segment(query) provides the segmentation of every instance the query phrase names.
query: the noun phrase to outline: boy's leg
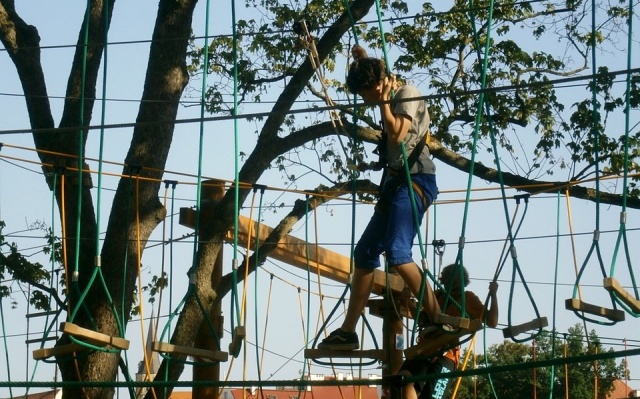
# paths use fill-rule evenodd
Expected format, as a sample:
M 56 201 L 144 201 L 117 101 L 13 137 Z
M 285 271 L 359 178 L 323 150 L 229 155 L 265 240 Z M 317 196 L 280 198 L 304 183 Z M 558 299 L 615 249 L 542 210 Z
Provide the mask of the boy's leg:
M 344 332 L 355 332 L 355 331 L 359 318 L 363 311 L 369 298 L 373 286 L 374 278 L 374 269 L 368 269 L 354 268 L 354 271 L 347 312 L 341 328 Z
M 420 292 L 422 283 L 423 275 L 418 266 L 413 262 L 394 266 L 398 273 L 403 279 L 415 298 L 420 299 Z M 432 288 L 429 282 L 426 282 L 422 300 L 422 308 L 428 316 L 430 320 L 435 320 L 436 316 L 440 313 L 440 308 Z

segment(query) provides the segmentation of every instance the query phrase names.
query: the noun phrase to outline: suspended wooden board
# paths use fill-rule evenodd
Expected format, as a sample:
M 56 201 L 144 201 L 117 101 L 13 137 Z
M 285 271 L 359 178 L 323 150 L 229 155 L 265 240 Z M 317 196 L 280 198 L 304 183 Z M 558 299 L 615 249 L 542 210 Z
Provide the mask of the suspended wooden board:
M 244 326 L 237 326 L 234 330 L 232 336 L 232 341 L 229 345 L 229 351 L 234 358 L 238 357 L 241 349 L 243 340 L 246 336 L 246 330 Z
M 604 288 L 608 291 L 616 294 L 618 298 L 626 304 L 632 311 L 636 313 L 640 313 L 640 302 L 635 297 L 622 287 L 616 279 L 610 277 L 604 279 L 603 282 Z
M 449 325 L 455 328 L 469 329 L 471 325 L 471 319 L 460 317 L 451 316 L 443 313 L 437 314 L 433 323 L 439 325 L 445 325 L 443 324 Z
M 128 340 L 118 337 L 114 337 L 88 329 L 80 327 L 72 323 L 66 322 L 61 323 L 60 331 L 64 332 L 77 338 L 83 339 L 92 344 L 98 346 L 104 346 L 109 345 L 115 348 L 123 350 L 127 350 L 130 344 Z
M 522 333 L 533 330 L 539 330 L 543 328 L 548 326 L 548 321 L 546 317 L 541 317 L 525 323 L 518 325 L 508 327 L 503 329 L 503 338 L 512 338 Z
M 318 349 L 305 349 L 304 354 L 305 358 L 310 359 L 331 358 L 338 359 L 342 358 L 355 359 L 376 359 L 383 362 L 386 360 L 386 354 L 384 350 L 380 349 L 358 350 L 340 350 Z
M 154 341 L 151 349 L 156 352 L 189 356 L 196 358 L 196 359 L 214 362 L 226 362 L 228 359 L 228 353 L 219 351 L 201 349 L 192 347 L 169 344 L 164 342 Z
M 76 352 L 82 351 L 88 349 L 80 344 L 70 343 L 72 344 L 61 345 L 50 348 L 43 348 L 37 349 L 32 352 L 33 359 L 38 360 L 42 360 L 47 359 L 53 357 L 65 355 Z
M 408 348 L 404 352 L 406 358 L 411 359 L 420 356 L 425 356 L 435 354 L 442 348 L 456 344 L 462 336 L 473 334 L 483 328 L 483 323 L 477 319 L 471 320 L 468 328 L 460 328 L 453 332 L 449 332 L 442 330 L 438 330 L 427 336 L 418 344 Z
M 625 314 L 622 310 L 606 308 L 584 302 L 576 298 L 570 298 L 565 301 L 565 305 L 566 309 L 574 311 L 582 312 L 602 317 L 615 322 L 624 321 L 625 319 Z

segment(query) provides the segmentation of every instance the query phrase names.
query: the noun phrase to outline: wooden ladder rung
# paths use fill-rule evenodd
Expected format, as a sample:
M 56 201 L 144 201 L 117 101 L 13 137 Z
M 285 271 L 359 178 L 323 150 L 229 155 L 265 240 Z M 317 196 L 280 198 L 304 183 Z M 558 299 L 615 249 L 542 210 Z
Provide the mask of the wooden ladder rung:
M 640 301 L 637 299 L 620 285 L 618 281 L 614 278 L 609 277 L 604 279 L 603 282 L 604 288 L 608 291 L 616 294 L 618 298 L 631 308 L 632 311 L 636 313 L 640 313 Z
M 454 332 L 447 332 L 440 330 L 435 334 L 429 336 L 421 342 L 404 350 L 404 354 L 407 359 L 411 359 L 423 355 L 435 354 L 440 349 L 447 346 L 455 344 L 461 336 L 473 334 L 483 328 L 483 323 L 477 319 L 470 320 L 469 328 L 461 328 Z
M 98 346 L 104 346 L 109 345 L 115 348 L 123 350 L 127 350 L 130 344 L 128 340 L 118 337 L 114 337 L 78 326 L 72 323 L 66 322 L 62 322 L 59 330 L 70 335 L 84 339 L 89 343 Z
M 450 316 L 446 314 L 440 313 L 435 317 L 434 324 L 441 325 L 446 324 L 451 326 L 457 328 L 469 329 L 471 324 L 471 319 L 467 318 Z
M 42 360 L 57 356 L 59 356 L 81 351 L 88 349 L 80 344 L 71 343 L 69 344 L 57 346 L 50 348 L 43 348 L 37 349 L 32 352 L 33 359 L 38 360 Z
M 157 352 L 172 354 L 177 354 L 189 356 L 207 361 L 216 362 L 226 362 L 228 359 L 228 353 L 219 351 L 208 350 L 184 346 L 170 344 L 164 342 L 154 341 L 152 349 Z
M 541 317 L 522 324 L 508 327 L 503 329 L 503 338 L 512 338 L 522 333 L 533 330 L 538 330 L 548 326 L 548 321 L 546 317 Z
M 38 343 L 42 343 L 47 341 L 51 341 L 58 340 L 59 337 L 57 336 L 50 336 L 46 337 L 38 338 L 33 339 L 25 340 L 25 344 L 30 345 L 28 344 Z
M 232 341 L 229 345 L 229 352 L 234 358 L 238 357 L 241 349 L 243 340 L 246 336 L 246 330 L 244 326 L 237 326 L 234 330 L 232 336 Z
M 341 350 L 319 349 L 305 349 L 304 354 L 305 358 L 309 359 L 330 358 L 341 358 L 364 359 L 374 359 L 382 361 L 386 361 L 386 352 L 381 349 L 355 350 Z
M 615 322 L 625 321 L 625 315 L 624 311 L 616 309 L 611 309 L 602 307 L 584 302 L 576 298 L 570 298 L 565 301 L 565 305 L 566 309 L 574 311 L 583 312 L 602 317 Z

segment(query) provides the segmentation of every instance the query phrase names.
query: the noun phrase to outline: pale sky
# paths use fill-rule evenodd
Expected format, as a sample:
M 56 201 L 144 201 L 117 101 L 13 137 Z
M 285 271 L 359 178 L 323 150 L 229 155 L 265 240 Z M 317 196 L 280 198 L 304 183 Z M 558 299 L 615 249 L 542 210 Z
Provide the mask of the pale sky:
M 586 259 L 596 223 L 596 204 L 571 199 L 571 215 L 566 200 L 552 193 L 531 198 L 516 244 L 518 262 L 539 310 L 560 333 L 582 321 L 564 308 L 564 300 L 572 296 L 575 271 Z M 311 315 L 312 339 L 319 323 L 318 283 L 311 275 L 311 302 L 307 301 L 307 273 L 269 260 L 259 272 L 257 285 L 252 275 L 247 286 L 247 330 L 249 342 L 264 342 L 262 379 L 285 380 L 298 378 L 303 368 L 307 313 Z M 43 180 L 30 134 L 1 134 L 3 161 L 0 165 L 0 218 L 8 225 L 3 233 L 18 232 L 6 240 L 19 243 L 20 249 L 41 247 L 40 232 L 20 232 L 39 220 L 59 230 L 57 211 L 52 219 L 51 195 Z M 116 3 L 109 41 L 117 44 L 108 46 L 108 78 L 105 97 L 119 101 L 107 101 L 106 124 L 135 122 L 146 67 L 149 43 L 157 8 L 134 2 Z M 498 266 L 507 230 L 507 220 L 512 217 L 516 201 L 508 199 L 507 217 L 497 187 L 474 179 L 473 189 L 495 188 L 490 191 L 473 191 L 465 226 L 464 262 L 473 279 L 469 288 L 483 298 Z M 59 46 L 75 44 L 85 2 L 72 0 L 65 7 L 39 0 L 16 5 L 23 18 L 38 28 L 44 49 L 42 56 L 55 119 L 59 119 L 73 49 Z M 37 337 L 43 326 L 36 319 L 27 324 L 25 296 L 15 291 L 16 310 L 11 308 L 8 300 L 2 300 L 8 356 L 1 359 L 0 381 L 49 380 L 55 378 L 54 366 L 30 359 L 35 345 L 25 348 L 24 339 Z M 422 231 L 422 240 L 428 244 L 435 238 L 448 242 L 442 261 L 445 265 L 455 260 L 462 227 L 467 176 L 436 161 L 441 195 Z M 305 223 L 299 223 L 291 234 L 348 256 L 353 233 L 357 239 L 373 210 L 372 205 L 358 205 L 354 216 L 349 201 L 336 201 L 322 208 Z M 144 254 L 142 277 L 146 283 L 163 269 L 173 272 L 171 308 L 167 291 L 160 310 L 156 305 L 153 312 L 162 314 L 160 328 L 181 299 L 187 285 L 193 241 L 188 238 L 173 245 L 173 264 L 169 260 L 168 246 L 150 244 Z M 174 208 L 194 206 L 200 125 L 178 124 L 167 170 L 192 176 L 166 175 L 181 182 L 176 189 Z M 203 176 L 234 179 L 233 123 L 226 121 L 204 124 Z M 0 53 L 0 132 L 30 128 L 14 67 L 3 49 Z M 638 320 L 627 314 L 627 320 L 609 328 L 588 323 L 587 329 L 596 329 L 605 348 L 621 349 L 637 347 Z M 600 206 L 600 246 L 606 271 L 611 267 L 619 224 L 620 208 Z M 230 380 L 258 379 L 254 345 L 249 344 L 245 355 L 220 367 L 224 374 L 231 366 Z M 131 129 L 110 129 L 105 132 L 105 161 L 121 162 L 129 144 Z M 607 304 L 598 265 L 591 261 L 581 282 L 586 302 Z M 281 193 L 287 187 L 275 170 L 265 174 L 260 183 L 279 190 L 267 190 L 262 203 L 290 203 L 305 196 L 298 193 Z M 499 279 L 500 329 L 508 323 L 512 262 L 509 257 Z M 142 355 L 142 337 L 147 336 L 136 319 L 127 326 L 127 337 L 132 343 L 126 357 L 133 374 Z M 512 309 L 512 322 L 517 325 L 535 317 L 518 279 Z M 627 236 L 632 262 L 639 259 L 639 211 L 629 210 L 627 218 Z M 231 33 L 231 18 L 225 6 L 212 13 L 210 34 Z M 240 151 L 251 151 L 260 122 L 242 122 L 239 132 Z M 345 286 L 323 279 L 324 311 L 327 315 Z M 251 198 L 245 204 L 244 216 L 263 217 L 264 223 L 274 226 L 284 214 L 257 210 L 250 210 Z M 102 220 L 106 223 L 112 189 L 116 188 L 117 178 L 104 176 Z M 502 342 L 501 330 L 488 330 L 484 341 L 479 335 L 475 350 L 484 353 L 483 340 L 487 345 Z M 200 2 L 194 20 L 194 32 L 199 36 L 204 30 L 204 2 Z M 86 157 L 98 158 L 98 130 L 91 133 Z M 198 117 L 198 107 L 182 107 L 178 119 Z M 626 275 L 622 253 L 618 253 L 616 273 L 623 282 Z M 640 372 L 640 358 L 629 359 L 632 379 Z M 225 246 L 225 273 L 230 271 L 233 247 Z M 232 316 L 227 298 L 223 307 L 227 331 Z M 177 224 L 176 215 L 174 235 L 176 239 L 191 231 Z M 331 374 L 331 369 L 313 364 L 310 373 Z M 431 268 L 439 261 L 428 246 L 426 258 Z M 576 249 L 574 258 L 569 236 L 571 216 Z M 105 173 L 120 173 L 121 165 L 105 165 Z M 312 188 L 319 180 L 306 180 L 299 189 Z M 336 315 L 329 330 L 336 329 L 343 317 Z M 362 374 L 381 374 L 379 369 L 369 366 Z M 150 317 L 152 306 L 144 301 L 144 317 Z M 32 257 L 47 265 L 47 257 L 38 253 Z M 10 397 L 9 389 L 0 387 L 0 397 Z M 187 367 L 181 378 L 188 381 L 192 373 Z M 381 337 L 381 323 L 373 321 L 374 328 Z M 24 388 L 13 388 L 12 395 L 22 395 Z M 95 111 L 92 124 L 99 124 L 99 111 Z M 162 240 L 162 228 L 157 229 L 154 239 Z M 221 345 L 225 349 L 231 336 L 226 334 Z M 603 182 L 603 189 L 622 182 Z M 413 259 L 420 261 L 420 251 L 416 248 Z M 631 381 L 631 387 L 640 388 L 640 381 Z M 370 338 L 363 338 L 365 348 L 370 347 Z M 639 119 L 637 110 L 632 114 L 636 123 Z M 549 179 L 564 179 L 559 173 Z M 253 317 L 258 314 L 258 332 Z M 556 241 L 560 246 L 556 263 Z M 507 190 L 508 198 L 518 193 Z M 553 285 L 557 265 L 557 286 Z M 242 112 L 255 111 L 247 106 Z M 492 162 L 484 153 L 484 162 Z

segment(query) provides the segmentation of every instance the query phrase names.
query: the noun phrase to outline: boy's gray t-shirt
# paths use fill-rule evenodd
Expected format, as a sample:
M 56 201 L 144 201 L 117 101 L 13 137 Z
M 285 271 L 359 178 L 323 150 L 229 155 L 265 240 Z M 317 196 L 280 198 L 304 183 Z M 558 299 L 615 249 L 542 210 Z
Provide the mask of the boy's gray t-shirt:
M 424 100 L 418 99 L 414 101 L 396 101 L 393 105 L 393 113 L 408 116 L 411 120 L 411 125 L 404 141 L 406 157 L 408 158 L 420 139 L 423 139 L 429 128 L 430 122 L 430 117 Z M 436 170 L 435 165 L 432 160 L 427 146 L 425 146 L 421 154 L 411 169 L 410 173 L 420 173 L 435 174 Z M 388 166 L 399 171 L 404 167 L 401 146 L 388 143 Z M 395 94 L 394 100 L 398 100 L 421 97 L 420 93 L 416 87 L 408 85 L 403 85 Z

